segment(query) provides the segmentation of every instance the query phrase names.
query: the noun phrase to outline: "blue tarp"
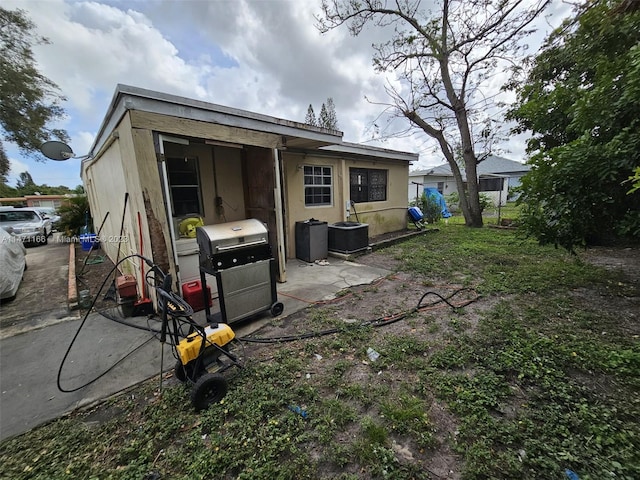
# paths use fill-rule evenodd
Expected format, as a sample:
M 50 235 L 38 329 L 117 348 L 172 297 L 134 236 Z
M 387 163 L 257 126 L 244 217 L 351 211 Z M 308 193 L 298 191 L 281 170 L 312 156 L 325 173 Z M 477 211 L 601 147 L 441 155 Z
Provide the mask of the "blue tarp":
M 436 202 L 441 208 L 441 212 L 442 218 L 448 218 L 452 216 L 448 209 L 443 195 L 435 188 L 428 187 L 424 189 L 425 196 L 432 201 Z

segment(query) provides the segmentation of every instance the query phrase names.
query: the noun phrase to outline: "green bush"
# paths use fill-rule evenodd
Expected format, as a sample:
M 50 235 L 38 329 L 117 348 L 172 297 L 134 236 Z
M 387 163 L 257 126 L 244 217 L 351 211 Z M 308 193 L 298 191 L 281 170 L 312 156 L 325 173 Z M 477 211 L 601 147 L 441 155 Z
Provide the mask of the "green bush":
M 459 203 L 459 195 L 457 191 L 455 191 L 445 196 L 445 200 L 450 209 L 453 206 L 457 207 Z
M 58 213 L 61 217 L 58 228 L 69 236 L 76 236 L 82 233 L 85 226 L 91 231 L 93 227 L 91 220 L 90 210 L 87 196 L 83 195 L 70 198 L 69 202 L 58 208 Z
M 455 191 L 445 196 L 445 201 L 450 210 L 459 207 L 459 192 Z M 493 202 L 490 196 L 486 194 L 481 193 L 479 196 L 481 213 L 487 208 L 493 207 Z
M 490 208 L 494 206 L 494 204 L 490 196 L 484 193 L 480 193 L 479 195 L 480 207 L 481 212 L 485 212 L 485 209 Z
M 425 221 L 432 224 L 438 222 L 442 217 L 441 207 L 437 201 L 434 198 L 427 196 L 424 190 L 421 196 L 419 205 L 418 205 L 422 212 Z

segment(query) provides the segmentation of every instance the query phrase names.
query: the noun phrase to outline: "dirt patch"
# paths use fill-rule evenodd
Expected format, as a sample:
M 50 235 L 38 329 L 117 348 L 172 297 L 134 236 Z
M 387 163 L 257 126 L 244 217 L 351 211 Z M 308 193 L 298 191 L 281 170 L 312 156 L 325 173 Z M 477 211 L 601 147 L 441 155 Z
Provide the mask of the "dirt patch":
M 317 303 L 304 310 L 273 321 L 253 335 L 262 338 L 285 338 L 319 330 L 318 324 L 340 327 L 367 325 L 373 326 L 367 333 L 367 343 L 383 355 L 374 362 L 362 351 L 349 344 L 348 335 L 358 335 L 356 329 L 343 336 L 325 335 L 312 340 L 299 340 L 288 344 L 296 356 L 312 359 L 306 372 L 300 375 L 298 386 L 311 385 L 318 387 L 323 395 L 342 399 L 340 388 L 324 389 L 333 374 L 341 388 L 360 386 L 364 398 L 344 400 L 361 415 L 380 418 L 380 412 L 367 403 L 366 395 L 376 388 L 389 388 L 389 398 L 393 397 L 400 381 L 410 385 L 420 385 L 420 368 L 453 337 L 462 333 L 472 334 L 483 314 L 505 298 L 481 298 L 472 290 L 461 285 L 444 283 L 434 276 L 421 276 L 401 271 L 402 260 L 395 256 L 393 248 L 356 257 L 355 262 L 384 268 L 394 273 L 372 284 L 356 286 L 345 290 L 334 300 Z M 599 248 L 580 253 L 583 260 L 611 271 L 611 282 L 615 282 L 615 296 L 608 290 L 606 284 L 594 288 L 576 289 L 571 294 L 576 301 L 591 308 L 619 312 L 626 322 L 621 328 L 630 335 L 639 335 L 637 313 L 640 309 L 640 249 L 621 249 Z M 426 386 L 418 387 L 430 403 L 427 414 L 434 441 L 433 448 L 422 448 L 406 437 L 390 436 L 392 449 L 399 462 L 418 466 L 438 478 L 458 479 L 463 468 L 460 457 L 454 450 L 458 429 L 457 420 L 442 403 L 434 399 Z M 95 296 L 107 275 L 112 275 L 112 263 L 105 258 L 103 262 L 84 264 L 87 254 L 78 250 L 77 271 L 82 273 L 79 288 L 86 285 Z M 247 343 L 245 355 L 254 362 L 265 362 L 274 358 L 274 344 Z M 406 350 L 401 353 L 416 364 L 412 371 L 396 369 L 392 356 L 397 348 Z M 350 444 L 359 432 L 357 424 L 351 424 L 333 440 L 337 444 Z M 500 406 L 499 414 L 509 417 L 514 415 L 515 407 L 508 403 Z M 113 307 L 113 301 L 104 300 L 104 289 L 96 304 L 96 308 Z M 393 342 L 394 337 L 411 338 L 414 344 L 399 345 Z M 594 384 L 599 381 L 597 377 L 583 378 L 584 383 Z M 329 462 L 324 473 L 339 473 Z M 512 403 L 522 403 L 518 395 Z M 99 423 L 102 416 L 90 419 Z M 399 371 L 404 377 L 398 381 Z M 394 239 L 391 234 L 384 239 Z M 321 452 L 321 448 L 310 450 Z
M 352 287 L 341 292 L 334 300 L 316 303 L 308 308 L 265 326 L 252 336 L 263 338 L 289 337 L 319 330 L 318 323 L 347 327 L 347 331 L 337 335 L 328 335 L 309 340 L 300 340 L 292 343 L 290 347 L 304 358 L 311 358 L 321 352 L 310 364 L 307 375 L 300 378 L 300 384 L 315 385 L 325 396 L 339 398 L 356 411 L 359 417 L 369 417 L 381 422 L 383 415 L 376 406 L 367 403 L 367 395 L 375 396 L 378 389 L 389 389 L 388 399 L 395 398 L 402 383 L 414 385 L 430 399 L 425 405 L 429 432 L 433 437 L 433 447 L 422 446 L 402 435 L 391 434 L 389 438 L 391 448 L 400 464 L 407 464 L 431 473 L 436 478 L 458 479 L 462 470 L 460 457 L 451 448 L 458 429 L 456 418 L 428 393 L 429 385 L 421 386 L 420 369 L 426 365 L 430 356 L 453 336 L 463 331 L 470 333 L 476 326 L 483 312 L 492 305 L 494 300 L 480 299 L 474 291 L 458 285 L 435 285 L 433 280 L 398 271 L 372 284 Z M 273 357 L 273 345 L 247 344 L 247 356 L 255 361 L 266 361 Z M 349 337 L 361 339 L 361 335 L 367 336 L 369 345 L 381 355 L 374 362 L 366 353 L 350 344 Z M 392 266 L 394 262 L 389 255 L 375 253 L 357 258 L 356 262 Z M 352 442 L 361 428 L 356 423 L 345 434 L 344 443 Z M 364 397 L 353 399 L 346 393 L 349 388 L 361 390 Z M 393 355 L 399 355 L 403 364 L 408 361 L 415 366 L 415 370 L 406 370 L 406 365 L 399 366 Z M 337 382 L 338 386 L 330 391 L 322 387 Z M 358 326 L 365 326 L 361 334 L 358 330 Z
M 366 390 L 373 385 L 383 385 L 393 389 L 397 387 L 398 373 L 390 359 L 393 337 L 415 338 L 415 345 L 406 345 L 407 353 L 416 364 L 415 372 L 400 371 L 404 383 L 420 385 L 419 369 L 454 336 L 463 333 L 472 335 L 484 313 L 508 297 L 479 298 L 472 289 L 465 289 L 460 285 L 442 283 L 437 277 L 415 275 L 401 271 L 402 260 L 394 255 L 395 251 L 391 248 L 356 257 L 356 262 L 388 269 L 394 273 L 372 284 L 348 288 L 332 301 L 318 303 L 261 329 L 256 335 L 262 337 L 285 337 L 311 331 L 318 319 L 333 319 L 339 324 L 355 325 L 371 322 L 384 328 L 374 328 L 368 343 L 383 354 L 374 364 L 367 358 L 364 352 L 351 349 L 340 340 L 335 341 L 336 352 L 319 359 L 309 371 L 308 383 L 318 385 L 327 384 L 329 375 L 340 369 L 346 369 L 339 380 L 345 385 L 359 385 Z M 571 293 L 574 300 L 590 309 L 619 312 L 625 324 L 615 326 L 631 336 L 640 334 L 637 318 L 640 307 L 640 249 L 622 249 L 600 248 L 587 250 L 580 256 L 585 261 L 609 270 L 615 289 L 609 290 L 606 283 L 593 288 L 577 289 Z M 399 462 L 415 465 L 439 478 L 459 479 L 463 461 L 453 448 L 458 430 L 457 420 L 442 403 L 433 398 L 427 413 L 433 431 L 435 447 L 428 449 L 421 448 L 406 438 L 392 438 L 392 448 Z M 248 345 L 248 357 L 266 359 L 272 355 L 272 346 Z M 516 405 L 523 402 L 522 396 L 516 395 L 512 402 L 499 405 L 498 414 L 508 417 L 515 416 Z M 360 416 L 378 417 L 381 413 L 357 402 L 349 402 L 350 406 L 357 409 Z M 303 355 L 314 355 L 313 348 L 301 341 L 292 347 Z M 600 381 L 597 376 L 581 379 L 590 386 Z M 354 437 L 355 432 L 345 432 L 345 442 Z M 338 396 L 339 389 L 323 394 Z
M 103 309 L 118 307 L 114 294 L 115 292 L 112 286 L 115 275 L 119 275 L 119 273 L 114 273 L 114 264 L 109 258 L 100 248 L 89 252 L 84 250 L 78 245 L 76 247 L 76 277 L 78 293 L 88 290 L 92 300 L 97 296 L 94 306 L 95 311 L 105 310 Z
M 435 353 L 461 335 L 472 334 L 484 313 L 506 297 L 478 298 L 473 291 L 456 284 L 448 284 L 436 278 L 401 271 L 401 264 L 391 248 L 357 257 L 355 262 L 384 267 L 394 273 L 370 285 L 361 285 L 345 289 L 334 300 L 317 303 L 302 311 L 274 320 L 253 335 L 261 338 L 280 339 L 335 326 L 343 329 L 339 335 L 330 334 L 297 340 L 287 345 L 246 343 L 246 355 L 250 362 L 269 362 L 283 353 L 278 349 L 290 347 L 285 353 L 299 358 L 305 367 L 297 371 L 291 402 L 298 394 L 303 398 L 307 387 L 317 387 L 320 396 L 342 400 L 360 418 L 366 416 L 382 423 L 383 405 L 402 399 L 398 392 L 418 394 L 421 408 L 426 414 L 421 427 L 426 434 L 433 434 L 433 441 L 419 445 L 416 436 L 404 435 L 390 427 L 388 443 L 400 465 L 431 473 L 434 478 L 459 479 L 463 470 L 462 460 L 456 449 L 459 424 L 444 402 L 436 399 L 423 372 Z M 592 249 L 581 254 L 581 259 L 612 271 L 605 281 L 594 287 L 577 289 L 570 293 L 575 303 L 591 307 L 595 312 L 604 309 L 619 312 L 626 322 L 621 330 L 630 335 L 638 335 L 637 314 L 640 309 L 640 249 Z M 99 256 L 101 252 L 86 253 L 78 250 L 76 269 L 80 277 L 78 287 L 90 288 L 92 295 L 98 295 L 96 308 L 113 307 L 113 300 L 104 300 L 104 295 L 113 277 L 112 264 L 107 258 L 97 261 L 84 261 Z M 376 478 L 343 458 L 348 467 L 343 471 L 338 463 L 326 459 L 322 445 L 316 444 L 304 446 L 313 452 L 312 458 L 320 462 L 320 469 L 327 477 L 347 473 L 363 478 Z M 343 430 L 336 432 L 333 442 L 336 447 L 348 447 L 362 432 L 358 422 L 346 422 Z M 105 411 L 98 406 L 85 421 L 89 428 L 97 428 L 105 419 L 120 415 L 118 408 L 105 404 Z M 496 413 L 511 419 L 526 398 L 525 392 L 515 392 L 513 398 L 497 406 Z M 582 373 L 581 382 L 592 385 L 602 379 Z M 365 352 L 369 346 L 380 352 L 380 358 L 372 361 Z M 218 424 L 201 429 L 205 436 L 215 431 Z M 599 389 L 607 391 L 616 386 L 603 382 Z M 359 325 L 372 328 L 350 329 Z M 373 402 L 376 397 L 383 401 Z
M 636 284 L 640 282 L 640 247 L 615 248 L 607 247 L 595 247 L 587 250 L 579 255 L 585 260 L 597 266 L 600 266 L 608 270 L 621 272 L 628 281 Z
M 581 253 L 581 258 L 592 264 L 603 268 L 611 272 L 606 282 L 598 288 L 580 289 L 572 291 L 572 296 L 584 304 L 598 309 L 603 312 L 615 313 L 617 318 L 615 328 L 619 333 L 627 334 L 630 338 L 640 336 L 640 328 L 639 316 L 640 308 L 640 248 L 625 248 L 595 247 Z M 604 335 L 610 334 L 604 325 L 600 333 Z

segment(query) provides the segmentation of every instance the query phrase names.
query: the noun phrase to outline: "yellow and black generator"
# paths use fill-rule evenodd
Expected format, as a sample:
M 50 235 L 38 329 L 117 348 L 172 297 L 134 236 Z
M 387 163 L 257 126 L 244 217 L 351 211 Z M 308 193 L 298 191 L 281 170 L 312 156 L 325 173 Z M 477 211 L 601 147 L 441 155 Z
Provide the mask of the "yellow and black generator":
M 226 323 L 219 323 L 202 326 L 193 320 L 193 308 L 179 296 L 171 291 L 171 275 L 167 274 L 162 277 L 162 286 L 155 286 L 158 297 L 158 307 L 162 314 L 162 328 L 160 338 L 161 343 L 166 343 L 168 336 L 176 357 L 175 376 L 179 381 L 192 383 L 191 402 L 196 410 L 200 411 L 221 400 L 227 394 L 227 381 L 223 373 L 231 367 L 243 367 L 242 362 L 235 346 L 239 343 L 235 339 L 235 333 Z M 155 274 L 162 274 L 156 267 Z

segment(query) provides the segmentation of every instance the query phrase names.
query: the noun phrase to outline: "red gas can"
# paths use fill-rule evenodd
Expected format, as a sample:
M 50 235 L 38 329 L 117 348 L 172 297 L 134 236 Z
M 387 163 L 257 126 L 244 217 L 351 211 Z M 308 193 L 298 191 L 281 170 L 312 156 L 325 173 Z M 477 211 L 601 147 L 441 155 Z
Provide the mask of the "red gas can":
M 116 286 L 118 293 L 120 297 L 137 297 L 137 286 L 135 277 L 132 275 L 121 275 L 116 278 Z
M 202 289 L 202 285 L 200 280 L 193 281 L 182 284 L 182 296 L 196 312 L 205 309 Z M 207 290 L 208 306 L 212 307 L 211 288 L 207 284 Z

